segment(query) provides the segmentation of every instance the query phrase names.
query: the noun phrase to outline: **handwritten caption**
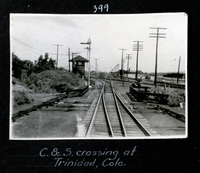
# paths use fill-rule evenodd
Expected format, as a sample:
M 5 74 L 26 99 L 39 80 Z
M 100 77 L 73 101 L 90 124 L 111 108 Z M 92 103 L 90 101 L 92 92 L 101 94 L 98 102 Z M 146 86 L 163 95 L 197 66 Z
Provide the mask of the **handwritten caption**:
M 94 13 L 98 12 L 98 11 L 102 13 L 103 12 L 108 12 L 109 10 L 109 4 L 102 5 L 102 4 L 98 6 L 96 5 L 93 6 L 94 10 Z
M 69 167 L 77 167 L 75 166 L 82 167 L 80 166 L 89 167 L 94 167 L 96 170 L 99 166 L 106 167 L 115 167 L 120 166 L 118 167 L 126 166 L 126 165 L 123 160 L 119 157 L 121 155 L 122 157 L 127 156 L 134 156 L 134 154 L 137 150 L 136 151 L 137 146 L 135 146 L 130 150 L 126 150 L 121 152 L 117 150 L 109 150 L 106 148 L 103 150 L 82 150 L 72 151 L 72 148 L 67 148 L 63 151 L 62 151 L 57 148 L 50 149 L 46 148 L 41 149 L 39 152 L 39 156 L 43 158 L 48 157 L 52 157 L 53 159 L 52 163 L 54 167 L 62 167 L 60 166 Z M 100 162 L 97 162 L 99 158 Z

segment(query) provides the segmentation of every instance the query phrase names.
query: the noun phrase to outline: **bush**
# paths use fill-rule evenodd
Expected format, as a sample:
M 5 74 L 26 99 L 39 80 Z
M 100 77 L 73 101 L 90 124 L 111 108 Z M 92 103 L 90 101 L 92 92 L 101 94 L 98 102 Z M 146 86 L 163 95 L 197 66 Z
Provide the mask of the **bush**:
M 184 103 L 185 101 L 185 92 L 183 91 L 175 91 L 171 93 L 170 94 L 168 98 L 168 105 L 171 106 L 175 107 L 176 106 L 180 106 L 180 103 Z
M 28 87 L 36 92 L 52 93 L 59 92 L 64 92 L 80 86 L 84 85 L 84 80 L 81 79 L 76 76 L 75 74 L 62 69 L 57 69 L 59 70 L 47 70 L 40 73 L 33 73 L 29 76 L 23 81 Z
M 31 102 L 31 100 L 28 96 L 26 92 L 22 91 L 24 92 L 17 92 L 13 95 L 14 99 L 13 97 L 13 103 L 14 105 L 13 104 L 14 107 L 19 105 L 26 104 Z
M 180 106 L 180 103 L 184 103 L 185 101 L 185 91 L 183 90 L 179 90 L 171 88 L 165 89 L 161 87 L 156 87 L 158 88 L 151 89 L 152 94 L 153 93 L 162 94 L 167 94 L 170 96 L 165 100 L 163 101 L 165 102 L 170 106 Z M 154 99 L 160 101 L 161 101 L 161 97 L 157 96 L 154 96 Z
M 151 93 L 160 94 L 168 94 L 168 93 L 165 89 L 158 87 L 156 88 L 151 89 L 150 93 L 151 91 Z M 158 95 L 159 96 L 152 96 L 150 97 L 154 97 L 152 98 L 156 100 L 160 102 L 158 103 L 167 103 L 167 99 L 162 100 L 164 99 L 162 97 Z
M 33 90 L 36 88 L 35 84 L 34 83 L 30 85 L 29 88 Z

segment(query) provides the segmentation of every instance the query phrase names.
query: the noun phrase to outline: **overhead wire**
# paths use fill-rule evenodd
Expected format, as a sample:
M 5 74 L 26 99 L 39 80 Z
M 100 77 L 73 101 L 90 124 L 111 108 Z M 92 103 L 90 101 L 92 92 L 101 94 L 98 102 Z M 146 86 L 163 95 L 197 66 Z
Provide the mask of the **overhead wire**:
M 53 55 L 58 55 L 55 53 L 53 53 L 46 51 L 35 48 L 23 42 L 16 38 L 17 37 L 12 36 L 15 41 L 16 41 L 30 50 L 40 55 L 42 55 L 34 50 L 36 50 L 42 52 L 43 52 Z M 57 54 L 60 56 L 68 56 L 68 54 Z M 80 53 L 84 52 L 87 50 L 82 50 L 84 51 L 77 52 Z

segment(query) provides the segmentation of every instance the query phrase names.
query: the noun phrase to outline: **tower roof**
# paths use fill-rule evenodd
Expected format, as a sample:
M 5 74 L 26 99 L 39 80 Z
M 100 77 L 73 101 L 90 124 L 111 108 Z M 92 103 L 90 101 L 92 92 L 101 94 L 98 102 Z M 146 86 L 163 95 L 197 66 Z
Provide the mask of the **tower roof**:
M 86 59 L 79 55 L 75 57 L 74 58 L 69 60 L 69 62 L 73 62 L 71 61 L 78 62 L 88 62 L 90 61 Z

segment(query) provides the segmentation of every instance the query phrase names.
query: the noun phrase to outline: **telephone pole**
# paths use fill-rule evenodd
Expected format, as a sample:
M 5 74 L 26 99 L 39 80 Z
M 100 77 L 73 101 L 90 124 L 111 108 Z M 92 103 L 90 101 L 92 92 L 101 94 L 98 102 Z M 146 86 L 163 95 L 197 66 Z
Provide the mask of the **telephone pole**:
M 68 48 L 68 57 L 69 69 L 69 73 L 70 71 L 70 48 Z
M 179 75 L 180 67 L 181 55 L 179 58 L 178 70 L 177 79 L 177 84 L 179 81 Z
M 136 73 L 135 78 L 137 81 L 138 77 L 138 59 L 139 51 L 142 51 L 143 49 L 143 47 L 142 42 L 144 41 L 134 41 L 132 41 L 137 43 L 133 44 L 133 51 L 137 51 L 136 62 Z M 139 43 L 141 42 L 141 44 Z
M 155 66 L 155 76 L 154 80 L 155 86 L 156 88 L 157 82 L 157 66 L 158 52 L 158 42 L 159 38 L 166 38 L 166 34 L 164 33 L 160 33 L 158 32 L 162 29 L 168 29 L 166 28 L 154 27 L 150 27 L 150 29 L 156 29 L 157 32 L 155 33 L 148 33 L 151 35 L 148 37 L 156 38 L 156 51 Z
M 52 46 L 57 46 L 57 55 L 56 68 L 58 68 L 58 52 L 59 46 L 64 46 L 62 45 L 57 44 Z
M 122 85 L 124 86 L 123 72 L 123 51 L 128 49 L 119 48 L 121 49 L 118 50 L 122 50 L 122 54 L 121 63 L 121 71 L 120 76 L 122 80 Z
M 130 60 L 129 55 L 132 55 L 130 54 L 126 54 L 128 55 L 127 59 L 128 57 L 127 66 L 127 78 L 128 78 L 129 66 L 129 58 Z

